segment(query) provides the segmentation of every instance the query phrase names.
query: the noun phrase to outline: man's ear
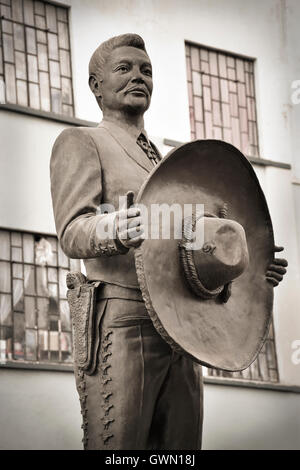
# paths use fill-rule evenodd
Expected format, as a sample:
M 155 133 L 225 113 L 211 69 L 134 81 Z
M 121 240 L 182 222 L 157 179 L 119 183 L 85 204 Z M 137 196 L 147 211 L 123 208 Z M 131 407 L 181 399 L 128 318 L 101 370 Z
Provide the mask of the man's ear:
M 91 90 L 96 97 L 99 98 L 101 97 L 101 84 L 102 80 L 99 80 L 95 75 L 91 75 L 89 78 L 89 85 Z

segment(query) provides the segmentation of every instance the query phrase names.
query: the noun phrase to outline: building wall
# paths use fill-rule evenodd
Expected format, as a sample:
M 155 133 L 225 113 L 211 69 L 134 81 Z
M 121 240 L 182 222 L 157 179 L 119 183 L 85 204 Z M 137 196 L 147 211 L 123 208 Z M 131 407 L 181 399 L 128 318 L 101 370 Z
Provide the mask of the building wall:
M 154 90 L 152 104 L 146 116 L 146 130 L 164 152 L 171 149 L 162 144 L 164 138 L 185 142 L 190 139 L 190 133 L 184 47 L 186 40 L 258 59 L 255 68 L 260 153 L 263 158 L 291 164 L 292 170 L 269 167 L 255 167 L 266 195 L 274 225 L 276 243 L 286 247 L 285 254 L 289 261 L 289 271 L 281 286 L 275 292 L 274 320 L 280 379 L 283 384 L 300 385 L 300 364 L 292 363 L 292 342 L 300 338 L 300 319 L 298 308 L 300 301 L 299 276 L 300 191 L 297 182 L 300 178 L 299 143 L 300 106 L 291 103 L 291 81 L 300 79 L 298 39 L 297 35 L 300 11 L 298 0 L 270 0 L 246 2 L 241 0 L 172 0 L 88 0 L 65 0 L 63 4 L 70 5 L 71 47 L 76 117 L 99 122 L 101 115 L 87 84 L 87 69 L 90 56 L 99 43 L 115 34 L 135 32 L 143 36 L 153 64 L 154 74 Z M 2 153 L 0 161 L 0 226 L 42 232 L 55 233 L 50 194 L 49 161 L 52 146 L 56 137 L 66 125 L 43 119 L 1 110 L 0 121 Z M 80 448 L 80 418 L 71 375 L 66 373 L 11 370 L 1 370 L 1 412 L 0 427 L 8 430 L 0 435 L 0 448 L 9 448 L 17 442 L 19 448 Z M 299 448 L 299 423 L 296 412 L 299 395 L 277 392 L 208 385 L 205 406 L 204 448 L 289 448 Z M 56 413 L 66 406 L 65 413 Z
M 14 370 L 0 370 L 0 424 L 2 432 L 0 434 L 0 449 L 65 450 L 82 449 L 82 437 L 80 407 L 73 374 L 68 372 Z M 300 394 L 217 385 L 206 384 L 204 392 L 204 414 L 203 449 L 300 449 L 300 415 L 294 411 L 300 407 Z

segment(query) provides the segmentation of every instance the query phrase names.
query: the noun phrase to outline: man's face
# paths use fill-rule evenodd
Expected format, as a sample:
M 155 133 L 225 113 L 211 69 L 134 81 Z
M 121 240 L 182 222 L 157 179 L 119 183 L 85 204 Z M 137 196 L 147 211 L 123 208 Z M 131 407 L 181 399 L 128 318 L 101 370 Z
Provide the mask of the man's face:
M 101 76 L 102 80 L 100 87 L 102 98 L 102 108 L 104 112 L 106 109 L 113 110 L 121 110 L 136 114 L 143 114 L 148 108 L 150 104 L 153 85 L 152 80 L 152 70 L 151 63 L 147 54 L 142 50 L 134 47 L 122 46 L 113 50 L 106 62 Z

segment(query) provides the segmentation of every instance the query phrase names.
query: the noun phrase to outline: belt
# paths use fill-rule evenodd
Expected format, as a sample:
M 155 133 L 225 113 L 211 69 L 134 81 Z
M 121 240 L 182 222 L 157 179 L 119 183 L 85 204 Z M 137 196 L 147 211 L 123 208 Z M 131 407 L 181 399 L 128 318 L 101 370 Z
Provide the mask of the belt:
M 143 302 L 142 295 L 140 289 L 122 287 L 117 285 L 104 283 L 105 284 L 100 285 L 97 291 L 97 300 L 104 299 L 110 299 L 112 298 L 128 300 L 133 300 Z

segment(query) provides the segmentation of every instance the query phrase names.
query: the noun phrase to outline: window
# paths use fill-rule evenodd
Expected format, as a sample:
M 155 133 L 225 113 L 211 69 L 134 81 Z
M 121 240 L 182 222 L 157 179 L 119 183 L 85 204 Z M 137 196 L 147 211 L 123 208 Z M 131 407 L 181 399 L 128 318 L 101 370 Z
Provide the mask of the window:
M 245 155 L 257 157 L 259 155 L 254 82 L 254 61 L 252 60 L 194 45 L 186 43 L 186 56 L 189 102 L 191 130 L 191 139 L 219 139 L 231 143 L 242 151 Z
M 0 364 L 13 361 L 49 363 L 68 363 L 72 361 L 72 342 L 70 316 L 66 295 L 66 273 L 70 270 L 80 270 L 80 264 L 78 260 L 69 260 L 61 250 L 56 237 L 4 230 L 0 230 Z
M 74 112 L 71 71 L 68 17 L 68 9 L 45 2 L 33 0 L 0 0 L 1 17 L 0 22 L 0 103 L 15 104 L 39 110 L 73 116 Z

